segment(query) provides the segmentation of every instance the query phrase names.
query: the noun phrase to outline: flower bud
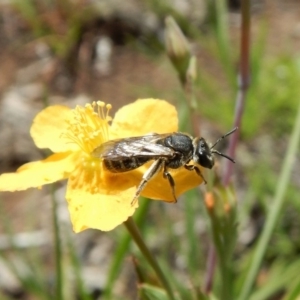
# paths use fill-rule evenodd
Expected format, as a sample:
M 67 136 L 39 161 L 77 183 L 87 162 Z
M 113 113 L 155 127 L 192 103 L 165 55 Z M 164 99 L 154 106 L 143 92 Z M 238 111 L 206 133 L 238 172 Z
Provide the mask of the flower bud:
M 190 59 L 186 75 L 189 82 L 195 82 L 197 78 L 197 60 L 196 56 L 192 55 Z
M 190 47 L 188 42 L 181 30 L 173 18 L 169 16 L 166 18 L 165 23 L 166 27 L 165 32 L 165 42 L 167 53 L 179 75 L 181 82 L 184 83 L 186 82 L 186 73 L 188 68 L 189 62 L 191 56 Z

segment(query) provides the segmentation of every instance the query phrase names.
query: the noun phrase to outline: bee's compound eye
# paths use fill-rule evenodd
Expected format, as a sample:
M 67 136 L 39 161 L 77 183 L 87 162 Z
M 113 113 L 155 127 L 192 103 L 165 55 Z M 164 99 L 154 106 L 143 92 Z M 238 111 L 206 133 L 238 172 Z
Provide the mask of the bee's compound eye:
M 210 148 L 204 138 L 199 138 L 194 140 L 194 151 L 193 160 L 200 165 L 206 168 L 207 168 L 211 169 L 214 165 L 214 158 Z

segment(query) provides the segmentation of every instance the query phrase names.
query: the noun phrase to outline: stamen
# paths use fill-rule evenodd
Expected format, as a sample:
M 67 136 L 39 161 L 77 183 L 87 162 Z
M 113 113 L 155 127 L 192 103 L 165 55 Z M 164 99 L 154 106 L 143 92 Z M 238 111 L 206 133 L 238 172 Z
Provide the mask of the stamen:
M 74 116 L 67 120 L 68 128 L 63 136 L 73 143 L 77 144 L 81 150 L 89 154 L 97 147 L 101 144 L 108 140 L 109 128 L 109 124 L 108 123 L 111 119 L 109 115 L 109 111 L 111 108 L 111 104 L 106 104 L 101 101 L 94 102 L 86 104 L 85 107 L 78 106 L 72 111 Z
M 104 112 L 103 108 L 105 107 L 105 103 L 101 101 L 97 101 L 98 109 L 98 116 L 103 119 L 105 119 Z
M 111 117 L 109 116 L 109 112 L 112 108 L 112 105 L 111 104 L 107 104 L 106 107 L 106 114 L 105 119 L 109 121 L 111 121 Z

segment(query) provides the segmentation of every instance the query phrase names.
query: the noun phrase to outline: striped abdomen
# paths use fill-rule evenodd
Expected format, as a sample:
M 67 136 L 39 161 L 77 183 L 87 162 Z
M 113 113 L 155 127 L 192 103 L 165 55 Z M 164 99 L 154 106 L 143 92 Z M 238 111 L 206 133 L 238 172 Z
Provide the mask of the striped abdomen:
M 116 160 L 112 160 L 104 159 L 103 162 L 106 168 L 111 172 L 117 173 L 121 172 L 125 172 L 133 170 L 143 165 L 147 162 L 151 160 L 151 158 L 147 157 L 148 158 L 142 157 L 144 158 L 138 157 L 133 157 L 131 158 L 122 159 Z

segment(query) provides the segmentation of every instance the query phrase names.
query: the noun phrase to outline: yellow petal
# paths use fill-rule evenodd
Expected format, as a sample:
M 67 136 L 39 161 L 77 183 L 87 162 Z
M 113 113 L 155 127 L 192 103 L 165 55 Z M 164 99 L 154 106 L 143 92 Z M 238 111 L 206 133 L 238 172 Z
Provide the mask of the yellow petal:
M 131 204 L 136 190 L 135 185 L 127 176 L 116 175 L 103 169 L 101 162 L 98 165 L 95 161 L 90 164 L 78 164 L 72 173 L 69 177 L 67 195 L 66 195 L 69 205 L 69 209 L 75 233 L 88 228 L 93 228 L 105 231 L 111 230 L 123 222 L 134 213 L 135 209 L 138 205 L 137 202 L 133 207 Z
M 62 133 L 66 131 L 68 127 L 66 120 L 71 118 L 71 111 L 68 107 L 60 105 L 53 105 L 55 106 L 50 106 L 38 113 L 34 120 L 31 128 L 30 133 L 35 143 L 38 148 L 48 148 L 54 152 L 65 152 L 71 150 L 78 150 L 78 146 L 73 143 L 66 143 L 66 140 L 62 137 Z
M 138 100 L 121 108 L 115 115 L 111 128 L 110 135 L 110 139 L 121 138 L 144 135 L 150 133 L 164 133 L 173 132 L 178 130 L 178 119 L 177 112 L 174 106 L 163 100 L 155 99 L 141 99 L 143 100 Z
M 40 161 L 32 162 L 24 165 L 19 168 L 16 173 L 5 173 L 0 176 L 0 191 L 11 191 L 24 190 L 33 187 L 39 187 L 45 184 L 47 184 L 63 179 L 67 178 L 69 174 L 74 167 L 73 160 L 74 162 L 74 155 L 71 155 L 71 152 L 67 152 L 65 153 L 60 153 L 54 154 L 44 160 Z
M 93 193 L 94 187 L 75 188 L 71 177 L 69 181 L 66 198 L 68 202 L 68 207 L 74 231 L 79 232 L 89 228 L 98 229 L 104 231 L 108 231 L 113 229 L 128 219 L 128 217 L 133 215 L 134 211 L 138 207 L 138 203 L 135 203 L 132 207 L 131 202 L 135 193 L 135 187 L 132 187 L 125 190 L 112 190 L 102 191 L 98 193 Z M 99 187 L 101 184 L 99 181 Z

